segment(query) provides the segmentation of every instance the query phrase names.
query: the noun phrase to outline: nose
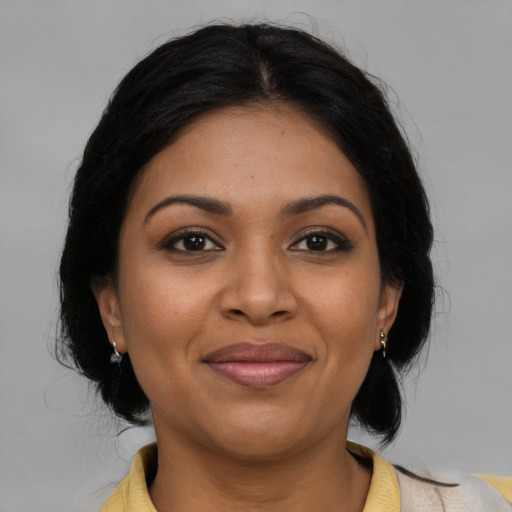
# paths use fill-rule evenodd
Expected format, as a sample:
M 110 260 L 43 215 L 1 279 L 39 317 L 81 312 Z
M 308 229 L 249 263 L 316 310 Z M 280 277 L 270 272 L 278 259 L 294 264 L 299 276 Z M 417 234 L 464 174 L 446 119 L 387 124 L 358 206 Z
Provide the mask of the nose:
M 233 262 L 233 268 L 221 298 L 220 305 L 223 316 L 235 320 L 249 323 L 255 325 L 263 325 L 281 321 L 294 317 L 297 311 L 297 299 L 293 292 L 288 274 L 276 254 L 264 255 L 260 253 L 249 257 L 240 255 L 237 262 Z

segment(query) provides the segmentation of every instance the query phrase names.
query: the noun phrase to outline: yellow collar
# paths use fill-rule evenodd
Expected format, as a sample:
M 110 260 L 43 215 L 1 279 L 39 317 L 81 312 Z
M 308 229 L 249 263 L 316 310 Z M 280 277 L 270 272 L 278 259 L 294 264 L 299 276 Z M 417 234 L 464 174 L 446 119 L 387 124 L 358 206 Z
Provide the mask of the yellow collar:
M 157 444 L 153 443 L 139 450 L 135 457 L 129 474 L 116 488 L 102 507 L 101 512 L 156 512 L 150 498 L 146 481 L 146 475 L 154 473 L 157 463 Z M 369 449 L 348 441 L 347 448 L 352 453 L 360 457 L 371 459 L 373 466 L 373 470 L 370 488 L 363 512 L 400 512 L 400 502 L 398 482 L 394 468 Z
M 363 512 L 400 512 L 400 496 L 397 476 L 394 467 L 385 461 L 374 452 L 366 447 L 351 442 L 347 442 L 347 447 L 348 451 L 360 457 L 371 459 L 373 464 L 373 469 L 371 482 L 369 492 L 364 507 Z

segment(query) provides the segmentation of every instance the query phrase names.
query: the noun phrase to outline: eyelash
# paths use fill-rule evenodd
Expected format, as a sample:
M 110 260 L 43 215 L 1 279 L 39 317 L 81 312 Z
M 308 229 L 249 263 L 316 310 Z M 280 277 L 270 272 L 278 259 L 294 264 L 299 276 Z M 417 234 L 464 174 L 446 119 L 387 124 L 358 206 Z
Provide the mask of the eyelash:
M 174 234 L 169 238 L 164 239 L 159 245 L 159 248 L 162 249 L 178 253 L 195 253 L 215 251 L 219 251 L 224 250 L 224 247 L 217 241 L 210 231 L 199 228 L 187 228 L 187 229 Z M 204 239 L 206 244 L 209 242 L 217 246 L 213 249 L 205 249 L 195 250 L 179 249 L 174 246 L 179 242 L 184 242 L 185 240 L 194 238 L 195 237 Z
M 216 239 L 209 230 L 198 228 L 187 228 L 186 230 L 175 233 L 169 238 L 164 239 L 159 245 L 160 249 L 178 253 L 196 253 L 218 251 L 224 250 L 224 247 Z M 354 245 L 344 236 L 339 233 L 333 232 L 324 228 L 313 228 L 302 234 L 301 238 L 290 246 L 291 250 L 297 252 L 325 253 L 330 254 L 340 252 L 347 252 L 353 249 Z M 181 242 L 185 244 L 185 240 L 194 238 L 194 237 L 203 239 L 205 245 L 211 243 L 215 245 L 215 248 L 204 248 L 204 246 L 196 250 L 184 248 L 177 248 L 176 245 Z M 311 239 L 316 236 L 328 246 L 329 241 L 337 245 L 333 248 L 323 248 L 320 250 L 315 250 L 308 247 L 300 249 L 296 246 Z
M 344 236 L 339 233 L 333 232 L 324 228 L 314 228 L 304 233 L 303 233 L 301 238 L 291 246 L 292 250 L 298 251 L 302 251 L 302 250 L 314 253 L 324 253 L 347 252 L 353 249 L 354 245 Z M 326 243 L 333 242 L 337 247 L 329 249 L 316 251 L 310 248 L 304 249 L 294 249 L 292 248 L 303 242 L 307 241 L 315 236 L 319 238 L 328 241 Z

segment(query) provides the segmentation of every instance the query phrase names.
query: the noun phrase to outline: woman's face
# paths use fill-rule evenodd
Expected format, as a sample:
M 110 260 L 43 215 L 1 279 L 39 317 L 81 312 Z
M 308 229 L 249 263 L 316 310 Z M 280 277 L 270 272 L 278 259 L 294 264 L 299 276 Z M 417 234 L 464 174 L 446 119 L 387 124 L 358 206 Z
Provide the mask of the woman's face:
M 366 374 L 373 352 L 380 348 L 379 333 L 390 329 L 395 316 L 401 290 L 382 284 L 371 208 L 364 182 L 340 149 L 314 121 L 290 106 L 237 107 L 210 113 L 186 128 L 177 140 L 150 161 L 132 196 L 121 231 L 118 283 L 95 290 L 108 336 L 116 340 L 119 352 L 128 352 L 140 384 L 151 402 L 157 438 L 195 443 L 242 458 L 273 458 L 334 438 L 346 438 L 351 404 Z

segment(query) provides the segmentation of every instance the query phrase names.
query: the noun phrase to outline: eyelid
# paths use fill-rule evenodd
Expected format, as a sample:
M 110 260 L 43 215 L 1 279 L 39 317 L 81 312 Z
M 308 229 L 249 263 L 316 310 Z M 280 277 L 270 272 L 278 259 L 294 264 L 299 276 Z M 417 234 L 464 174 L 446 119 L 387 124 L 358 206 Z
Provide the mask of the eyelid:
M 337 244 L 338 248 L 325 251 L 317 251 L 327 253 L 340 250 L 341 251 L 347 251 L 353 249 L 355 245 L 343 234 L 336 230 L 322 226 L 317 226 L 315 227 L 311 227 L 304 230 L 299 234 L 295 241 L 291 244 L 290 249 L 294 251 L 293 247 L 304 241 L 307 238 L 314 235 L 320 235 Z M 298 251 L 300 249 L 294 249 Z
M 194 251 L 186 251 L 179 249 L 173 248 L 174 244 L 188 236 L 199 235 L 207 238 L 217 246 L 217 248 L 213 250 L 224 250 L 225 248 L 220 241 L 220 237 L 219 237 L 209 229 L 198 227 L 186 227 L 173 232 L 165 236 L 158 244 L 158 248 L 164 250 L 174 250 L 177 252 L 196 252 Z M 212 251 L 212 249 L 202 251 L 196 251 L 199 252 L 207 252 Z

